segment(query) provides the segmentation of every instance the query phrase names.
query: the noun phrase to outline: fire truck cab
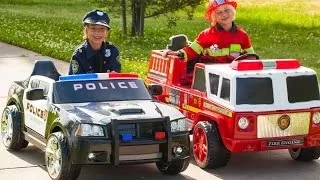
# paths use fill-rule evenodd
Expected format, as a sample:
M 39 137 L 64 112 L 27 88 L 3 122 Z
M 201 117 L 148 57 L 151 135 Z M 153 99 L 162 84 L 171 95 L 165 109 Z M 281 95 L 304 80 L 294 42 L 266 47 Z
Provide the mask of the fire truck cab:
M 150 57 L 148 73 L 145 81 L 147 85 L 161 87 L 154 94 L 154 98 L 178 108 L 187 118 L 189 126 L 193 135 L 193 150 L 195 161 L 200 168 L 217 168 L 227 165 L 232 153 L 283 149 L 287 149 L 294 160 L 303 161 L 311 161 L 320 157 L 320 99 L 317 75 L 314 70 L 302 66 L 297 59 L 280 59 L 236 60 L 229 64 L 212 64 L 196 63 L 191 79 L 186 72 L 187 65 L 184 60 L 176 56 L 163 56 L 163 50 L 153 50 Z

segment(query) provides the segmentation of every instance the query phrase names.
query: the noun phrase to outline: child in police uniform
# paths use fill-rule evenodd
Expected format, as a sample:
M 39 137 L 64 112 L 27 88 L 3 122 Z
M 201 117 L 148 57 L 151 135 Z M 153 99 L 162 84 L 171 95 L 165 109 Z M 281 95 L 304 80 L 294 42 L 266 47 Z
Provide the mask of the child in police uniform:
M 70 61 L 69 74 L 99 73 L 108 72 L 121 72 L 120 56 L 119 51 L 115 45 L 110 42 L 106 41 L 106 38 L 110 29 L 110 19 L 107 13 L 100 10 L 92 10 L 84 15 L 82 22 L 84 25 L 84 35 L 83 37 L 84 41 L 74 52 Z
M 234 21 L 236 13 L 237 3 L 231 0 L 210 0 L 205 16 L 207 20 L 211 21 L 211 27 L 204 30 L 200 33 L 194 42 L 189 45 L 178 51 L 170 51 L 165 52 L 165 55 L 170 54 L 179 56 L 185 59 L 187 62 L 193 60 L 197 59 L 200 55 L 213 62 L 222 63 L 226 63 L 230 62 L 237 57 L 242 54 L 248 53 L 253 55 L 254 51 L 250 39 L 247 33 L 242 29 L 235 24 Z

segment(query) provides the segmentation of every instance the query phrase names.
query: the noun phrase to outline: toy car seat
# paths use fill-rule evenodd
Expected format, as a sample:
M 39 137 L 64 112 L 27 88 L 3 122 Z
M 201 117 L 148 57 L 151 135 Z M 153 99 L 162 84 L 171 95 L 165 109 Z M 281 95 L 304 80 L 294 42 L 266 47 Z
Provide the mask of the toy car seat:
M 51 60 L 38 60 L 36 61 L 35 62 L 34 67 L 32 72 L 30 76 L 36 75 L 40 75 L 45 76 L 57 81 L 58 79 L 59 81 L 60 74 L 57 70 L 54 64 Z
M 189 67 L 185 61 L 183 61 L 176 59 L 176 67 L 178 67 L 180 68 L 175 70 L 181 73 L 180 74 L 179 79 L 180 77 L 180 84 L 186 86 L 191 86 L 192 78 L 191 76 L 190 78 L 190 73 L 191 75 L 193 74 L 192 71 L 188 70 L 188 66 Z M 176 35 L 172 36 L 169 38 L 170 42 L 167 46 L 166 49 L 173 50 L 171 51 L 176 51 L 181 49 L 189 45 L 190 43 L 186 35 L 182 34 L 178 34 L 180 35 Z
M 36 75 L 40 75 L 45 76 L 52 79 L 56 81 L 59 80 L 60 74 L 57 70 L 55 66 L 51 60 L 38 60 L 34 62 L 34 67 L 31 74 L 27 79 L 20 82 L 22 86 L 27 87 L 31 76 Z
M 184 47 L 189 45 L 191 43 L 188 40 L 187 36 L 183 34 L 178 34 L 180 35 L 176 35 L 172 36 L 169 38 L 170 42 L 167 46 L 166 49 L 173 50 L 171 51 L 176 51 L 182 49 Z

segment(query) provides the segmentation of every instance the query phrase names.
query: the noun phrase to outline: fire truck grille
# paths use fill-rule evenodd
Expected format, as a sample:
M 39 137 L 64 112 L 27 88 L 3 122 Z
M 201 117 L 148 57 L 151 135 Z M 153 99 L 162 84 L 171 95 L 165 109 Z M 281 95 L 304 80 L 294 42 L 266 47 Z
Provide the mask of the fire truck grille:
M 309 130 L 310 120 L 310 116 L 311 116 L 310 112 L 302 112 L 300 113 L 276 114 L 268 115 L 262 115 L 258 116 L 257 121 L 257 134 L 258 138 L 280 137 L 289 136 L 303 135 L 308 134 Z

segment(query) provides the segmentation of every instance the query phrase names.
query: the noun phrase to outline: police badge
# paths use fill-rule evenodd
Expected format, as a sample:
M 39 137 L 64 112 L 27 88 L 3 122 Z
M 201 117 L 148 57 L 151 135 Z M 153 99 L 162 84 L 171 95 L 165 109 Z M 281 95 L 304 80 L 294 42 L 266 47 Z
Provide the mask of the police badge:
M 97 11 L 97 15 L 102 16 L 103 16 L 103 12 L 101 11 Z
M 71 66 L 73 74 L 76 74 L 77 73 L 79 69 L 79 65 L 78 61 L 74 60 L 71 60 Z
M 110 49 L 106 49 L 105 52 L 105 57 L 110 57 L 111 56 L 111 52 Z

